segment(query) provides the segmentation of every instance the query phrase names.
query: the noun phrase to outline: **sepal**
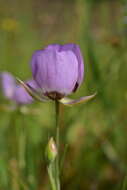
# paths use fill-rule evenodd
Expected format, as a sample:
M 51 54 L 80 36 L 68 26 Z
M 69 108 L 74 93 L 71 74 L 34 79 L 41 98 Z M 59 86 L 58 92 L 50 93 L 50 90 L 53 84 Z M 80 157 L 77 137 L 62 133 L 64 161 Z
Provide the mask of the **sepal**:
M 92 99 L 96 96 L 97 93 L 94 93 L 93 95 L 81 97 L 80 98 L 75 100 L 73 99 L 71 99 L 67 97 L 65 97 L 58 101 L 61 103 L 67 106 L 71 106 L 76 105 L 81 103 L 85 103 Z
M 51 100 L 47 97 L 45 96 L 44 96 L 42 92 L 40 93 L 41 92 L 37 91 L 38 90 L 33 88 L 28 84 L 24 83 L 23 81 L 18 78 L 16 78 L 17 80 L 20 84 L 21 85 L 22 85 L 29 95 L 34 99 L 38 101 L 42 101 L 40 102 L 44 101 L 42 102 L 47 101 Z

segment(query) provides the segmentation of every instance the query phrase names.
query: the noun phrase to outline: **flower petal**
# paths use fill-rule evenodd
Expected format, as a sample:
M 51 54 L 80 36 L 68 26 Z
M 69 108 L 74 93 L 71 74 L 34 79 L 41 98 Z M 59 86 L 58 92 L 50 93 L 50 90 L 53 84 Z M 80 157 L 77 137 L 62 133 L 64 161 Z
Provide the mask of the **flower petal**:
M 65 105 L 67 106 L 71 106 L 82 103 L 86 103 L 87 102 L 95 97 L 97 93 L 94 94 L 89 96 L 80 97 L 79 99 L 74 100 L 67 97 L 64 98 L 58 101 Z
M 84 64 L 83 57 L 81 53 L 80 48 L 78 45 L 70 43 L 71 44 L 66 44 L 62 46 L 61 47 L 60 51 L 70 51 L 68 50 L 74 51 L 72 52 L 76 55 L 78 62 L 78 76 L 77 83 L 80 85 L 83 80 L 84 74 Z
M 49 99 L 45 96 L 43 94 L 39 94 L 39 90 L 38 92 L 36 87 L 38 87 L 34 80 L 28 81 L 25 83 L 21 80 L 17 78 L 18 81 L 21 85 L 27 95 L 28 95 L 27 98 L 26 96 L 27 100 L 31 102 L 32 100 L 32 98 L 38 101 L 48 101 Z M 28 99 L 28 96 L 31 98 Z
M 45 49 L 46 50 L 54 50 L 59 51 L 63 45 L 57 44 L 50 44 L 52 45 L 48 45 Z
M 37 57 L 41 55 L 41 53 L 45 50 L 37 50 L 37 52 L 36 50 L 32 56 L 31 62 L 30 62 L 32 69 L 33 77 L 35 77 L 38 71 L 38 68 L 36 63 L 37 59 Z
M 59 52 L 64 51 L 71 51 L 76 55 L 78 62 L 78 75 L 77 82 L 79 86 L 81 83 L 82 83 L 84 75 L 84 64 L 83 57 L 81 53 L 80 48 L 77 44 L 70 43 L 70 44 L 61 45 L 57 44 L 52 44 L 47 46 L 45 49 L 49 49 L 51 50 L 55 49 L 57 51 L 61 51 Z
M 15 80 L 12 75 L 7 72 L 4 72 L 0 73 L 1 82 L 0 80 L 2 88 L 4 96 L 5 96 L 9 99 L 11 99 L 14 93 L 14 90 L 16 85 Z
M 15 87 L 15 91 L 13 96 L 12 99 L 14 101 L 18 104 L 29 104 L 33 102 L 33 99 L 32 98 L 26 91 L 22 86 L 19 85 Z
M 36 81 L 43 91 L 44 93 L 47 92 L 58 92 L 62 94 L 70 94 L 73 90 L 74 87 L 77 81 L 78 75 L 78 62 L 76 58 L 76 57 L 72 51 L 65 51 L 59 52 L 55 50 L 51 50 L 50 48 L 48 49 L 42 50 L 40 54 L 40 52 L 35 55 L 32 59 L 32 63 L 31 61 L 32 66 L 32 70 L 35 81 Z

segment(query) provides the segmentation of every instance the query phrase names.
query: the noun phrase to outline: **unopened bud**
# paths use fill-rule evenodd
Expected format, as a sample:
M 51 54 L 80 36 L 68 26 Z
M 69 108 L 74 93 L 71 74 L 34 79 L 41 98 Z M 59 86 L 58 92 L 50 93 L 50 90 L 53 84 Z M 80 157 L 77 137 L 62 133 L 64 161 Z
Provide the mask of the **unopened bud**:
M 55 159 L 57 155 L 57 148 L 54 140 L 53 137 L 51 137 L 46 148 L 46 158 L 47 158 L 49 162 L 53 162 Z

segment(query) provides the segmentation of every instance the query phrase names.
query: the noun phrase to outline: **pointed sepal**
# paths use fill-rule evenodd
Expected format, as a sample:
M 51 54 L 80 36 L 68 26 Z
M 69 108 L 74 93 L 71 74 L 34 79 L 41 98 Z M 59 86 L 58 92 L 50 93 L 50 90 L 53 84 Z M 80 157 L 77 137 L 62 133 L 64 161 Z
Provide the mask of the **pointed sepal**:
M 46 101 L 48 101 L 51 100 L 47 97 L 43 95 L 43 93 L 40 94 L 40 92 L 33 88 L 28 84 L 23 82 L 23 81 L 18 78 L 16 78 L 17 80 L 20 84 L 20 85 L 24 86 L 23 87 L 32 98 L 38 101 L 42 101 L 40 102 L 44 101 L 42 102 Z
M 67 98 L 69 97 L 65 97 L 60 100 L 60 104 L 61 103 L 67 106 L 71 106 L 83 103 L 85 103 L 92 99 L 96 96 L 97 93 L 94 93 L 93 95 L 81 97 L 80 98 L 75 100 L 73 99 Z

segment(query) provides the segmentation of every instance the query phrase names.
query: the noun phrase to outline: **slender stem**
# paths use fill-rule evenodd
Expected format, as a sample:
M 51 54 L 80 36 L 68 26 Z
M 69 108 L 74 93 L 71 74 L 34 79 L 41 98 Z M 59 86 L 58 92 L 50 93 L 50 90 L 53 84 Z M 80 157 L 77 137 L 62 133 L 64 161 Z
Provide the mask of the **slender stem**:
M 59 126 L 60 112 L 60 104 L 56 99 L 55 104 L 56 118 L 56 144 L 58 153 L 55 161 L 56 169 L 56 174 L 55 179 L 56 177 L 56 182 L 57 190 L 60 190 L 60 183 L 59 174 L 60 170 L 59 172 L 60 168 L 59 167 L 59 144 L 60 146 L 59 137 Z
M 127 186 L 126 187 L 127 183 L 127 177 L 126 174 L 123 181 L 122 190 L 125 190 Z
M 55 178 L 54 180 L 53 173 L 53 167 L 52 162 L 50 165 L 49 163 L 48 169 L 47 167 L 49 178 L 50 178 L 50 182 L 51 184 L 52 190 L 57 190 L 56 185 Z
M 20 132 L 19 137 L 19 163 L 20 169 L 24 169 L 25 165 L 25 155 L 24 157 L 25 153 L 25 145 L 26 141 L 25 137 L 25 133 L 24 129 L 25 131 L 25 126 L 24 117 L 21 112 L 20 114 L 19 112 L 20 116 L 20 119 L 22 119 L 22 123 L 23 122 L 21 126 L 20 125 L 19 134 Z
M 55 105 L 56 117 L 56 144 L 59 151 L 59 122 L 60 108 L 60 103 L 57 101 L 55 101 Z
M 56 129 L 55 127 L 56 133 L 55 131 L 56 135 L 56 143 L 57 151 L 57 155 L 54 161 L 49 163 L 48 167 L 47 168 L 50 181 L 52 190 L 60 190 L 60 172 L 59 157 L 59 143 L 60 145 L 59 138 L 59 127 L 60 111 L 60 104 L 56 99 L 55 104 L 55 110 L 56 120 L 55 125 Z

